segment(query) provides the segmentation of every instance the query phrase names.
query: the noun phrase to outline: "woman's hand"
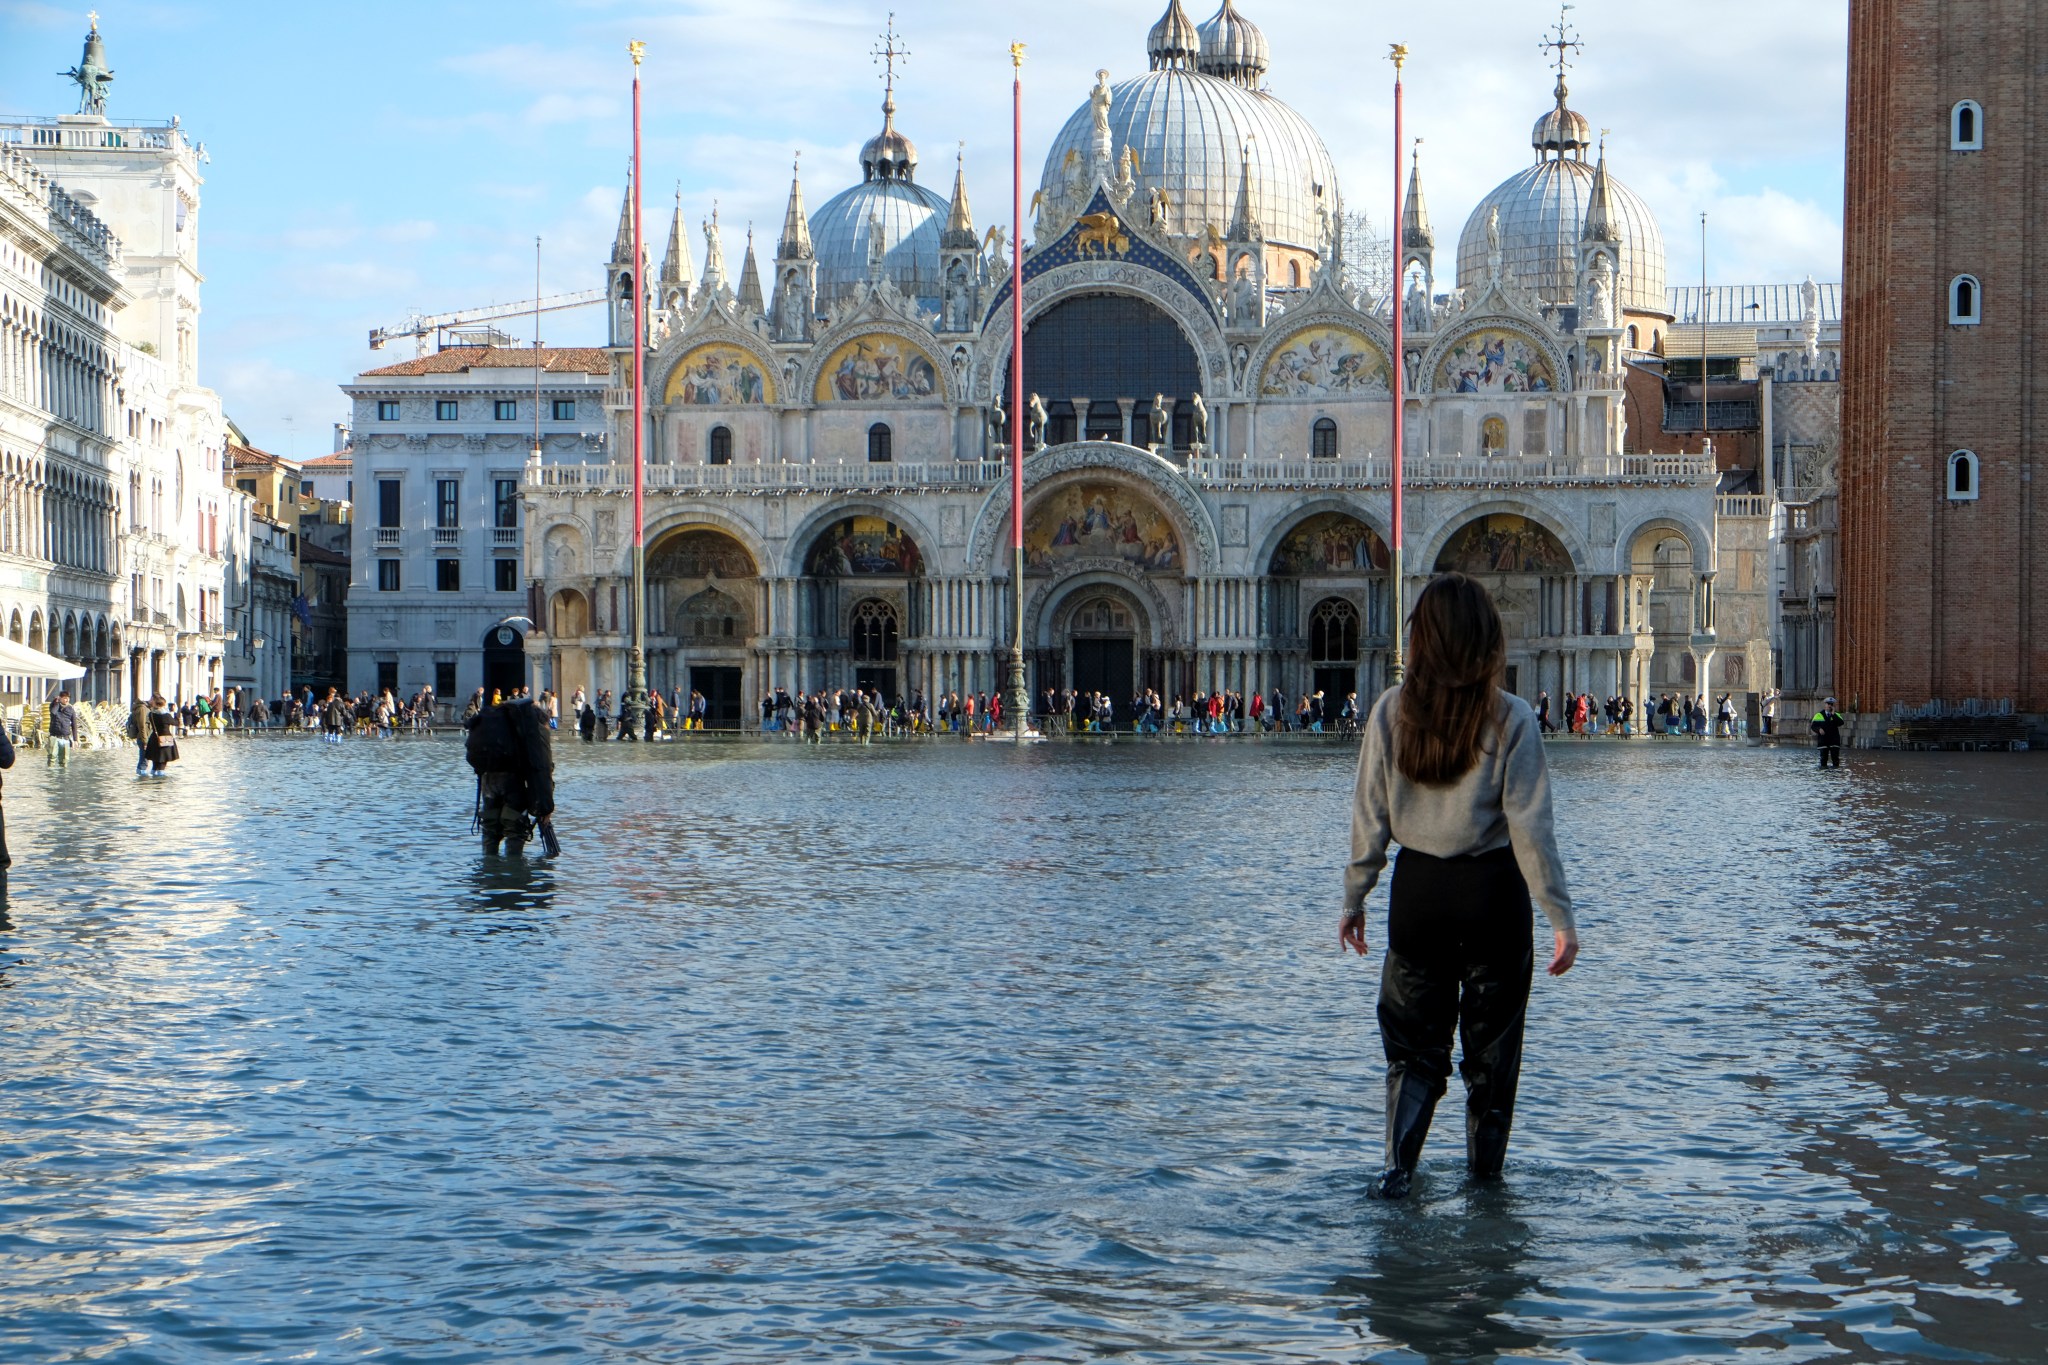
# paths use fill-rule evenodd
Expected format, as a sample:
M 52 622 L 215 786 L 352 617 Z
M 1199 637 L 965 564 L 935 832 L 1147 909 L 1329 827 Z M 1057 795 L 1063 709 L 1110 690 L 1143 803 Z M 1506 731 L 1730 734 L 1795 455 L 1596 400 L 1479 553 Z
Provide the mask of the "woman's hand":
M 1548 975 L 1561 976 L 1570 970 L 1574 964 L 1578 953 L 1578 942 L 1575 932 L 1564 930 L 1557 930 L 1554 936 L 1554 955 L 1548 967 Z
M 1360 907 L 1345 912 L 1340 921 L 1340 951 L 1347 947 L 1362 957 L 1368 955 L 1364 909 Z

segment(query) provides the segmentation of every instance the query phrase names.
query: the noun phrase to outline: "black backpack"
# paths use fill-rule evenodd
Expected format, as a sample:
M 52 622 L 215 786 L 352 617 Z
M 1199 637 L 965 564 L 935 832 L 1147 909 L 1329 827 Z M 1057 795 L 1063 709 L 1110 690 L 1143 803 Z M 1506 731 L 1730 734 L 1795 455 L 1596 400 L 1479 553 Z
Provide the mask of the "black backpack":
M 464 754 L 471 768 L 479 774 L 519 773 L 525 770 L 524 758 L 506 706 L 485 706 L 469 725 Z

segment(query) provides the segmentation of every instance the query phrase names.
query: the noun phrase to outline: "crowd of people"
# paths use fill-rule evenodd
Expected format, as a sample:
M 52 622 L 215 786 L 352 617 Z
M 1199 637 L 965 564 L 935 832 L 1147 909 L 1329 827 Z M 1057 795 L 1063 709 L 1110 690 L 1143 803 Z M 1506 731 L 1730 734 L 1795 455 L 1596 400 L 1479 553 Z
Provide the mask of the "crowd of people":
M 1746 736 L 1746 721 L 1736 709 L 1731 694 L 1723 693 L 1710 708 L 1706 696 L 1692 697 L 1665 692 L 1646 704 L 1638 727 L 1638 708 L 1633 698 L 1618 694 L 1602 700 L 1589 693 L 1565 694 L 1556 704 L 1547 691 L 1539 693 L 1534 710 L 1542 734 L 1605 735 L 1627 737 L 1637 734 L 1729 738 Z

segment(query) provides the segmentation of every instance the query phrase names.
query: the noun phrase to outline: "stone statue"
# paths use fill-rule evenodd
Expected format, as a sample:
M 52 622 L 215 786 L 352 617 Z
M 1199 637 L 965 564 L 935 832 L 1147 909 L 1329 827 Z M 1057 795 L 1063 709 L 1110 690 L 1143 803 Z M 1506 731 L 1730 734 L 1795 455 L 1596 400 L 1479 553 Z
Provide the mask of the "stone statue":
M 1034 392 L 1031 396 L 1027 409 L 1027 442 L 1030 449 L 1035 451 L 1045 447 L 1044 437 L 1048 421 L 1047 411 L 1040 395 Z
M 1000 397 L 996 397 L 991 406 L 988 421 L 992 447 L 1001 447 L 1006 441 L 1006 428 L 1008 419 Z
M 1405 356 L 1406 389 L 1411 394 L 1419 391 L 1421 353 L 1417 351 L 1408 351 Z
M 1191 399 L 1190 447 L 1198 451 L 1206 449 L 1209 431 L 1208 412 L 1201 394 L 1197 391 Z
M 1240 341 L 1234 348 L 1232 357 L 1233 379 L 1238 389 L 1242 391 L 1249 359 L 1249 352 L 1246 345 Z
M 1586 305 L 1582 326 L 1592 328 L 1607 328 L 1613 325 L 1611 265 L 1604 254 L 1596 258 L 1589 283 Z
M 1800 288 L 1802 306 L 1801 329 L 1802 350 L 1807 368 L 1812 369 L 1817 361 L 1820 329 L 1819 288 L 1809 274 Z
M 61 75 L 71 78 L 81 89 L 78 113 L 104 116 L 108 89 L 115 75 L 105 64 L 103 41 L 97 30 L 96 14 L 90 17 L 91 28 L 85 41 L 80 64 Z
M 799 277 L 796 271 L 791 270 L 785 277 L 779 301 L 781 339 L 789 341 L 802 339 L 804 330 L 801 302 L 799 298 Z
M 1493 206 L 1489 210 L 1486 226 L 1486 234 L 1489 268 L 1491 276 L 1497 278 L 1501 275 L 1502 257 L 1502 245 L 1498 206 Z
M 1405 323 L 1409 330 L 1417 332 L 1427 331 L 1431 328 L 1432 318 L 1428 296 L 1421 277 L 1417 276 L 1412 281 L 1404 306 Z
M 868 276 L 871 281 L 879 281 L 883 275 L 887 247 L 883 226 L 879 215 L 871 215 L 867 240 L 867 260 Z
M 1148 416 L 1148 422 L 1150 434 L 1150 444 L 1156 447 L 1167 445 L 1168 439 L 1169 416 L 1167 401 L 1162 394 L 1156 394 Z
M 1097 82 L 1090 94 L 1092 129 L 1094 144 L 1100 159 L 1107 163 L 1111 139 L 1109 120 L 1111 109 L 1111 94 L 1108 69 L 1098 69 Z

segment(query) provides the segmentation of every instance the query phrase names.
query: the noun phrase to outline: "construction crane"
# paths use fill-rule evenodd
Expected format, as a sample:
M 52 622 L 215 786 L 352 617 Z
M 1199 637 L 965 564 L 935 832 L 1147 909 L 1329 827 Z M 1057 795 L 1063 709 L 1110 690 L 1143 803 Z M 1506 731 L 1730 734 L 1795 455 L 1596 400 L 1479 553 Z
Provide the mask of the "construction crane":
M 396 327 L 370 329 L 369 349 L 380 350 L 390 341 L 409 337 L 415 340 L 418 355 L 424 358 L 429 352 L 429 338 L 433 338 L 437 348 L 441 343 L 441 334 L 449 329 L 486 321 L 582 307 L 605 302 L 608 295 L 603 288 L 542 297 L 538 301 L 530 300 L 433 315 L 411 313 L 405 323 Z

